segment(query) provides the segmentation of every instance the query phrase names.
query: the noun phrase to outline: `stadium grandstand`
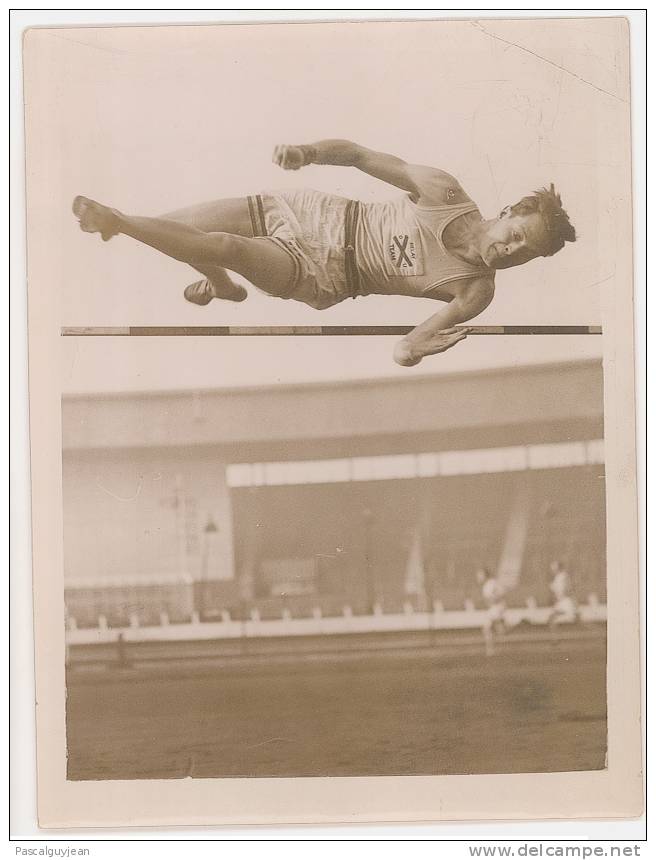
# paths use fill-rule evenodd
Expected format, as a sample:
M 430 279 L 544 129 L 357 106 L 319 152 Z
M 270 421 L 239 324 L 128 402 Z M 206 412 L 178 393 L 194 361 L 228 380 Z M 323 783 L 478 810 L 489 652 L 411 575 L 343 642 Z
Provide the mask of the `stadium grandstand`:
M 420 629 L 426 618 L 438 628 L 478 627 L 483 606 L 475 570 L 487 566 L 506 583 L 508 612 L 520 620 L 546 620 L 550 606 L 549 567 L 555 558 L 567 566 L 576 598 L 592 620 L 602 620 L 605 597 L 605 493 L 603 443 L 603 391 L 601 362 L 594 360 L 393 379 L 193 391 L 66 396 L 63 400 L 63 458 L 65 590 L 68 641 L 72 646 L 115 641 L 120 632 L 132 639 L 187 639 Z

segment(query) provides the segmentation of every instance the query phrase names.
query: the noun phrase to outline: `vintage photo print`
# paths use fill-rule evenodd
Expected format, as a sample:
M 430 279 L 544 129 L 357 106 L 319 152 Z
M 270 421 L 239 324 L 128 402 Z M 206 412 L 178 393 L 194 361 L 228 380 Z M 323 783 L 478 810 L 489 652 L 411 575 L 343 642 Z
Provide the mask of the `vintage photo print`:
M 629 28 L 624 18 L 549 18 L 30 29 L 24 41 L 39 816 L 44 827 L 633 816 L 641 809 L 633 360 Z

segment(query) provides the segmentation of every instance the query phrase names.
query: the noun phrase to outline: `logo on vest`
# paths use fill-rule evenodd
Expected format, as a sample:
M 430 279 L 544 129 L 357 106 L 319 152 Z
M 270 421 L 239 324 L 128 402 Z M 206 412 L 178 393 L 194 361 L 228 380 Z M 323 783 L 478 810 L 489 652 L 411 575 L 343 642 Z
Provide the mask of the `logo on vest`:
M 416 269 L 417 254 L 415 242 L 410 240 L 410 236 L 407 234 L 393 236 L 388 248 L 391 261 L 401 274 L 414 274 Z

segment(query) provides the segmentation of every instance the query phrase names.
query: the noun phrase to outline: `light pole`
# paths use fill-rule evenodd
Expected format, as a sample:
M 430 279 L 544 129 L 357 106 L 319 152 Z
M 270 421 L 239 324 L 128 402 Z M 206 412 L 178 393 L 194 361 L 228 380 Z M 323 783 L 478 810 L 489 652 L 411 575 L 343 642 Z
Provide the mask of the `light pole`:
M 374 515 L 371 509 L 367 507 L 362 512 L 362 516 L 364 531 L 364 547 L 365 577 L 367 601 L 370 614 L 373 614 L 376 597 L 376 590 L 375 577 L 373 565 L 373 535 Z
M 207 602 L 207 589 L 209 582 L 209 567 L 210 545 L 211 536 L 218 534 L 219 528 L 214 522 L 210 516 L 203 530 L 203 548 L 201 564 L 201 582 L 200 605 L 198 609 L 201 618 L 205 615 Z

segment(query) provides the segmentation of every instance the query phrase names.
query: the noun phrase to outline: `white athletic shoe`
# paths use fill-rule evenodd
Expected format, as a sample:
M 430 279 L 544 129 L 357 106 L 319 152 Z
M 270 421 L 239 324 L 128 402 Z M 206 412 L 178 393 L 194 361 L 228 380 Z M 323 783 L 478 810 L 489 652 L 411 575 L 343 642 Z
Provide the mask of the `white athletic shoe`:
M 201 306 L 206 306 L 212 299 L 216 298 L 212 284 L 210 280 L 206 278 L 193 283 L 186 287 L 184 291 L 184 298 L 191 303 Z
M 187 301 L 200 306 L 206 306 L 213 298 L 218 298 L 236 302 L 244 301 L 247 297 L 248 293 L 246 289 L 240 285 L 236 284 L 232 284 L 233 290 L 229 295 L 226 288 L 226 293 L 217 294 L 214 285 L 210 279 L 206 278 L 186 286 L 184 292 L 184 296 Z

